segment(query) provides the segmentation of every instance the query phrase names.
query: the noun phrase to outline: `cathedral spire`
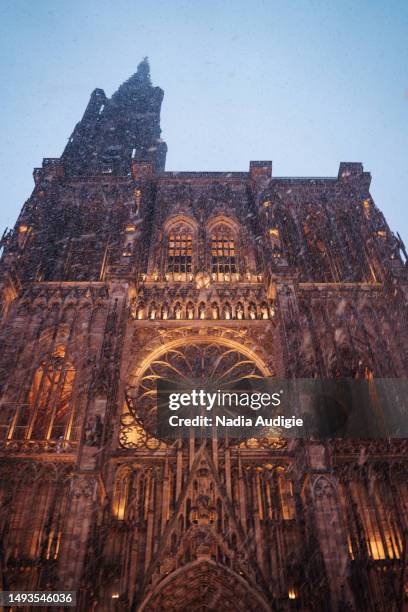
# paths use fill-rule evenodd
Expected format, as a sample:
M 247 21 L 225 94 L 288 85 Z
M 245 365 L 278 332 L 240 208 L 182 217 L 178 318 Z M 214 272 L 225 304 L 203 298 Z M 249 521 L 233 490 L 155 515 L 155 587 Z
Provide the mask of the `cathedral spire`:
M 150 72 L 150 67 L 149 63 L 148 58 L 146 55 L 141 62 L 139 64 L 137 68 L 137 73 L 135 74 L 139 75 L 140 79 L 145 81 L 146 82 L 151 83 Z
M 112 100 L 128 98 L 131 93 L 138 94 L 142 91 L 151 93 L 159 90 L 162 93 L 161 100 L 164 94 L 160 88 L 154 88 L 151 81 L 149 61 L 146 55 L 137 67 L 137 71 L 128 79 L 121 84 L 116 92 L 112 95 Z

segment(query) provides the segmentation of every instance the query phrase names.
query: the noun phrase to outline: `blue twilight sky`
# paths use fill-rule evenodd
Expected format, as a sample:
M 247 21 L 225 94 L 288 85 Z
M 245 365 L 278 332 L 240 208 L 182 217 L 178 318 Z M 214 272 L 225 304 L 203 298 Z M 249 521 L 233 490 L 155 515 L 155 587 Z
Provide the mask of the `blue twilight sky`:
M 59 156 L 76 122 L 81 118 L 92 90 L 99 86 L 110 96 L 135 70 L 143 55 L 149 56 L 153 83 L 166 91 L 162 109 L 162 136 L 168 144 L 167 170 L 247 170 L 250 159 L 272 159 L 274 176 L 337 176 L 339 161 L 362 161 L 373 176 L 372 193 L 377 205 L 383 210 L 393 230 L 398 230 L 408 243 L 408 0 L 265 0 L 195 0 L 188 1 L 170 0 L 0 0 L 0 177 L 1 185 L 0 230 L 13 224 L 22 205 L 33 189 L 32 168 L 41 165 L 42 158 Z

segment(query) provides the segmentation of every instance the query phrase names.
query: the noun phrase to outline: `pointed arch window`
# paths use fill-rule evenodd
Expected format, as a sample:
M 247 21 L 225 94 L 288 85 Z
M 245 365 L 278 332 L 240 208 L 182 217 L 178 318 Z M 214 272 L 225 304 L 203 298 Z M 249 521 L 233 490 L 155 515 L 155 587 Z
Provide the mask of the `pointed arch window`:
M 231 234 L 224 232 L 217 232 L 212 234 L 211 239 L 211 268 L 212 274 L 219 276 L 220 275 L 237 273 L 237 261 L 236 246 L 234 238 Z
M 63 355 L 57 354 L 52 357 L 50 361 L 41 365 L 36 371 L 29 395 L 29 404 L 32 408 L 32 416 L 29 431 L 29 437 L 36 439 L 54 439 L 65 438 L 68 431 L 73 385 L 75 377 L 75 369 L 69 361 L 65 361 Z
M 346 495 L 350 492 L 358 510 L 358 518 L 363 530 L 363 535 L 358 531 L 357 524 L 353 524 L 349 536 L 349 553 L 354 558 L 354 549 L 360 547 L 365 544 L 367 553 L 372 560 L 393 559 L 400 559 L 403 553 L 403 538 L 398 522 L 398 517 L 393 507 L 393 500 L 379 484 L 369 485 L 365 482 L 357 481 L 352 481 L 349 486 L 349 491 L 346 491 Z
M 55 561 L 59 556 L 62 534 L 62 524 L 67 508 L 68 493 L 66 489 L 66 483 L 60 480 L 56 482 L 48 478 L 49 473 L 43 472 L 43 478 L 34 480 L 27 480 L 27 473 L 20 476 L 20 486 L 13 486 L 14 491 L 10 496 L 10 510 L 8 534 L 8 540 L 10 555 L 10 560 L 32 562 Z
M 35 371 L 26 402 L 19 410 L 17 414 L 11 437 L 21 439 L 54 440 L 75 438 L 77 433 L 73 417 L 73 404 L 72 399 L 74 382 L 76 374 L 75 368 L 71 362 L 65 359 L 64 349 L 60 348 L 49 359 L 44 361 Z
M 113 499 L 113 512 L 115 517 L 120 521 L 124 520 L 129 492 L 129 490 L 131 479 L 131 472 L 125 471 L 117 476 L 115 483 Z
M 170 233 L 168 237 L 168 247 L 167 268 L 168 272 L 184 274 L 192 272 L 192 234 L 187 231 L 183 231 L 176 233 Z
M 290 520 L 295 518 L 295 503 L 293 489 L 293 484 L 291 480 L 286 477 L 283 473 L 279 473 L 278 480 L 278 486 L 281 508 L 282 516 L 284 520 Z

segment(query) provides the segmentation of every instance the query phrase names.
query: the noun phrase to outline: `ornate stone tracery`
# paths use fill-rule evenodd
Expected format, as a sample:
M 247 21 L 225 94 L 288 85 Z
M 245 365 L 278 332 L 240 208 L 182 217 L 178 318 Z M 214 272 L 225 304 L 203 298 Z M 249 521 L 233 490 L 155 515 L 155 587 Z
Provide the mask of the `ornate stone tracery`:
M 371 176 L 360 163 L 341 163 L 337 177 L 292 178 L 272 176 L 272 162 L 254 160 L 246 172 L 164 172 L 166 145 L 160 138 L 160 106 L 164 92 L 152 85 L 146 59 L 135 73 L 109 100 L 101 89 L 95 90 L 60 159 L 46 158 L 34 172 L 35 187 L 12 230 L 3 235 L 0 270 L 0 559 L 3 589 L 40 590 L 78 590 L 77 610 L 293 610 L 405 610 L 407 600 L 407 442 L 402 439 L 344 440 L 219 439 L 160 440 L 152 428 L 156 379 L 178 377 L 224 381 L 262 376 L 285 378 L 365 378 L 373 391 L 378 377 L 407 378 L 408 360 L 406 250 L 400 238 L 394 237 L 369 193 Z
M 132 383 L 128 387 L 126 393 L 127 408 L 121 418 L 121 444 L 126 447 L 139 446 L 142 442 L 146 444 L 154 431 L 157 408 L 157 399 L 156 390 L 158 380 L 171 382 L 184 380 L 186 384 L 197 381 L 204 386 L 209 383 L 213 384 L 222 389 L 240 381 L 261 379 L 268 370 L 259 357 L 253 351 L 229 338 L 225 339 L 219 334 L 212 335 L 208 334 L 192 335 L 170 341 L 153 351 L 138 369 Z M 140 428 L 147 431 L 142 436 Z

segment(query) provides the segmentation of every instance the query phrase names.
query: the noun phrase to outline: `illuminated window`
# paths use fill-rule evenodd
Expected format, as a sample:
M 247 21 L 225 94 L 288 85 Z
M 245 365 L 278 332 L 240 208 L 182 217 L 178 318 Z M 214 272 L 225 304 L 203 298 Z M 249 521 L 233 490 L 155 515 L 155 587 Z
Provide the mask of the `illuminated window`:
M 366 217 L 368 220 L 370 217 L 370 201 L 367 199 L 366 199 L 362 201 L 363 210 Z
M 67 497 L 64 484 L 49 482 L 31 482 L 25 483 L 23 479 L 20 487 L 18 487 L 13 495 L 10 506 L 10 514 L 8 534 L 8 541 L 11 559 L 40 560 L 56 560 L 60 551 L 61 537 L 61 527 L 62 517 L 66 514 Z
M 12 436 L 13 438 L 42 440 L 49 439 L 53 440 L 74 438 L 76 433 L 72 417 L 72 392 L 76 371 L 72 364 L 64 359 L 63 349 L 54 354 L 50 360 L 43 363 L 35 372 L 29 393 L 27 403 L 21 406 L 17 414 Z
M 391 559 L 397 559 L 401 558 L 402 552 L 402 537 L 393 513 L 391 509 L 387 507 L 386 495 L 381 495 L 379 491 L 370 493 L 364 484 L 356 482 L 352 482 L 350 486 L 353 498 L 357 503 L 360 518 L 363 525 L 364 533 L 364 538 L 369 557 L 374 560 Z M 350 552 L 353 557 L 352 546 Z
M 115 483 L 115 487 L 113 499 L 113 512 L 118 520 L 124 520 L 125 516 L 126 506 L 129 489 L 129 483 L 130 475 L 127 473 L 117 479 Z
M 168 240 L 168 264 L 167 268 L 169 272 L 178 273 L 187 273 L 192 272 L 192 235 L 181 233 L 179 234 L 170 234 Z
M 236 253 L 234 239 L 229 236 L 223 235 L 214 235 L 211 240 L 211 270 L 213 274 L 227 274 L 236 273 L 237 267 Z
M 294 600 L 297 598 L 297 592 L 295 588 L 291 587 L 288 590 L 288 598 Z
M 294 519 L 295 515 L 295 504 L 293 492 L 293 485 L 291 480 L 285 478 L 283 474 L 280 474 L 278 478 L 278 486 L 279 494 L 281 505 L 282 516 L 284 520 L 289 520 Z

